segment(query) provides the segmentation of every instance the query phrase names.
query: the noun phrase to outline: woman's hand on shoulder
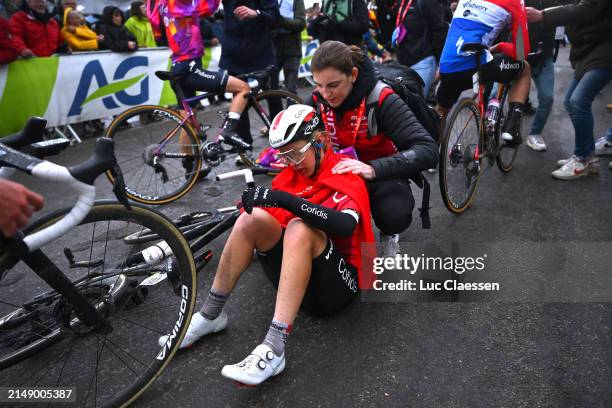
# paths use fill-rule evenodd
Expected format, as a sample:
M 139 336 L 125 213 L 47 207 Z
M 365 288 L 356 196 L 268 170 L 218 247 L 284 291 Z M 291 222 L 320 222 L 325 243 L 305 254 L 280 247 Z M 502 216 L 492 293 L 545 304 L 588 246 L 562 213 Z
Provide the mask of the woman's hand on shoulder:
M 346 158 L 336 164 L 332 170 L 332 174 L 341 174 L 350 173 L 355 174 L 361 177 L 366 180 L 372 180 L 376 178 L 375 170 L 372 166 L 362 162 L 358 160 Z

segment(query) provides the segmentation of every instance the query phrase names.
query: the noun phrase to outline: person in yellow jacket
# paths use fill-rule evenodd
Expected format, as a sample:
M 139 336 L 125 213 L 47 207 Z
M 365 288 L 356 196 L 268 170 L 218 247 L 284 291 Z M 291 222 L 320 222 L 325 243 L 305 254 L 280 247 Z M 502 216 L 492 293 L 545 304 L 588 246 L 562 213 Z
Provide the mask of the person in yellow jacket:
M 139 48 L 148 47 L 157 47 L 154 37 L 152 27 L 147 17 L 146 8 L 145 4 L 141 1 L 133 1 L 131 5 L 130 13 L 131 17 L 126 21 L 124 26 L 136 37 Z
M 64 13 L 64 25 L 61 31 L 68 45 L 72 51 L 86 51 L 97 50 L 100 48 L 99 43 L 104 40 L 104 35 L 99 35 L 86 26 L 83 15 L 78 11 L 71 8 L 67 8 Z

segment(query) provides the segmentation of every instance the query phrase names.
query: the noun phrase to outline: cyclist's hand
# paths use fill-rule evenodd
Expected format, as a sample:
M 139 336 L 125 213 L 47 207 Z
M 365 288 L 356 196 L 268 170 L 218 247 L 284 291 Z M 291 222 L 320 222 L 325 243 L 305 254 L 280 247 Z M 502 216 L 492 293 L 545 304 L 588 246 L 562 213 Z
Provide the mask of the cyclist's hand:
M 376 176 L 374 168 L 372 166 L 355 159 L 341 159 L 343 160 L 336 164 L 332 170 L 332 173 L 336 174 L 340 174 L 349 173 L 355 174 L 367 180 L 373 180 Z
M 20 184 L 0 179 L 0 229 L 6 238 L 13 236 L 17 230 L 26 226 L 33 212 L 39 210 L 43 207 L 44 201 L 40 195 L 29 190 Z
M 283 207 L 283 206 L 291 196 L 289 193 L 271 189 L 260 186 L 256 186 L 243 191 L 242 197 L 242 205 L 246 212 L 250 215 L 254 207 Z

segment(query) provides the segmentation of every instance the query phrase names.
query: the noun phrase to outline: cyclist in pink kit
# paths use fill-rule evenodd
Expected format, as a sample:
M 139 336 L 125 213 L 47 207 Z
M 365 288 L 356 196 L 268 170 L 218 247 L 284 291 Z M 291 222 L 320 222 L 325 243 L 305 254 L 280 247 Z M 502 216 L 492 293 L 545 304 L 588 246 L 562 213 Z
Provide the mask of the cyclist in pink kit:
M 185 98 L 195 97 L 196 91 L 202 91 L 219 93 L 230 92 L 233 96 L 229 111 L 229 116 L 222 132 L 223 135 L 235 134 L 235 128 L 241 115 L 247 104 L 247 95 L 250 90 L 249 86 L 243 81 L 228 75 L 226 70 L 210 71 L 203 68 L 201 59 L 204 54 L 204 46 L 200 30 L 200 18 L 213 14 L 219 6 L 220 0 L 148 0 L 147 10 L 156 40 L 161 37 L 161 28 L 164 28 L 172 54 L 172 72 L 188 74 L 179 81 Z

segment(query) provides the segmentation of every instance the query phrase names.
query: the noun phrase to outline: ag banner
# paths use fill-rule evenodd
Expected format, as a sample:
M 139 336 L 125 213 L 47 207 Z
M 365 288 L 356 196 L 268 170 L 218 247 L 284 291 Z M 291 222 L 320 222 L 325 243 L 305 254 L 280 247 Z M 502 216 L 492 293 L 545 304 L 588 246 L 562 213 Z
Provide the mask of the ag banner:
M 168 105 L 176 102 L 174 95 L 168 83 L 160 80 L 153 74 L 158 70 L 168 70 L 170 66 L 168 48 L 142 50 L 132 53 L 95 52 L 16 61 L 0 68 L 0 136 L 5 136 L 19 131 L 30 116 L 41 116 L 46 118 L 50 127 L 74 123 L 116 115 L 131 107 L 146 104 L 157 104 Z M 216 47 L 205 54 L 203 66 L 216 71 L 220 55 L 220 48 Z

